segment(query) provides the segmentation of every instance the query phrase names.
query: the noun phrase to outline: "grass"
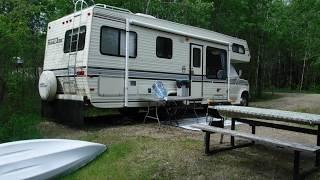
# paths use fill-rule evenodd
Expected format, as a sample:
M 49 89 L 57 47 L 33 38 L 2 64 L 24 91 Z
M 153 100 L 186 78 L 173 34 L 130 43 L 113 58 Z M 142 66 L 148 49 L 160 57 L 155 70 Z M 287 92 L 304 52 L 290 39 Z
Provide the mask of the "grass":
M 159 171 L 159 169 L 165 169 L 166 165 L 175 164 L 176 158 L 171 158 L 186 150 L 195 144 L 201 146 L 201 144 L 199 144 L 193 140 L 184 140 L 180 142 L 173 140 L 168 140 L 144 136 L 133 136 L 129 137 L 124 134 L 118 134 L 108 133 L 101 136 L 97 136 L 94 134 L 82 137 L 83 140 L 95 141 L 101 141 L 105 142 L 106 141 L 112 144 L 107 144 L 108 148 L 107 152 L 103 154 L 100 158 L 81 170 L 69 176 L 62 178 L 65 179 L 144 179 L 157 178 L 165 176 L 170 176 L 170 172 L 166 171 Z M 125 133 L 125 131 L 119 131 Z M 168 151 L 170 147 L 171 151 Z
M 142 157 L 132 156 L 133 153 L 137 153 L 142 150 L 146 150 L 143 145 L 143 141 L 138 141 L 128 140 L 123 143 L 117 144 L 112 145 L 112 148 L 109 148 L 107 152 L 102 155 L 98 160 L 93 162 L 87 167 L 82 170 L 75 173 L 64 179 L 129 179 L 145 179 L 149 177 L 153 173 L 154 173 L 157 162 L 152 160 L 143 160 Z
M 160 129 L 157 128 L 157 123 L 144 125 L 138 124 L 123 126 L 102 127 L 98 129 L 95 127 L 82 130 L 73 137 L 67 137 L 107 144 L 108 150 L 91 163 L 77 171 L 67 176 L 60 178 L 64 180 L 85 179 L 189 179 L 290 179 L 292 174 L 292 161 L 293 153 L 283 150 L 266 146 L 258 145 L 219 153 L 212 156 L 205 156 L 203 152 L 203 137 L 201 133 L 183 131 L 180 129 L 164 126 Z M 212 142 L 212 148 L 217 148 L 225 146 L 229 144 L 229 138 L 225 138 L 225 143 L 222 145 L 218 144 L 220 135 L 213 135 Z M 52 126 L 57 136 L 60 131 L 65 131 L 59 126 Z M 311 179 L 320 177 L 319 172 L 315 175 L 310 177 Z M 304 165 L 309 162 L 314 161 L 303 161 Z M 50 134 L 54 137 L 56 135 Z

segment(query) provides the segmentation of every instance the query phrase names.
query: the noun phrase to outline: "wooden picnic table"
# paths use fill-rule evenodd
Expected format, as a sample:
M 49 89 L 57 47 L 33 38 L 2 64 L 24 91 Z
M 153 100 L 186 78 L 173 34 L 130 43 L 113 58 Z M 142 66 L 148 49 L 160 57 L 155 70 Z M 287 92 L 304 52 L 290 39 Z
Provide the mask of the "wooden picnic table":
M 173 118 L 176 120 L 178 104 L 178 102 L 185 102 L 181 104 L 185 110 L 184 113 L 188 110 L 189 106 L 189 102 L 192 102 L 193 105 L 191 109 L 197 119 L 198 117 L 196 110 L 196 103 L 197 101 L 201 101 L 204 99 L 200 97 L 182 96 L 169 96 L 165 99 L 163 99 L 152 97 L 148 97 L 143 99 L 147 101 L 148 101 L 148 107 L 147 112 L 144 119 L 144 123 L 148 118 L 152 119 L 156 119 L 158 122 L 160 128 L 161 124 L 158 113 L 158 109 L 160 106 L 164 106 L 169 117 L 170 122 L 171 124 L 171 119 Z M 169 107 L 173 107 L 167 105 L 172 103 L 173 105 L 175 110 L 173 112 L 169 112 Z M 152 116 L 151 110 L 153 109 L 156 111 L 155 112 Z
M 320 123 L 320 115 L 315 114 L 305 113 L 296 112 L 280 110 L 261 108 L 252 107 L 236 106 L 223 106 L 219 105 L 221 106 L 209 106 L 209 108 L 214 109 L 218 111 L 220 115 L 229 116 L 227 117 L 248 118 L 254 118 L 268 120 L 274 120 L 279 121 L 290 122 L 298 124 L 302 124 L 319 125 Z
M 227 134 L 231 135 L 231 148 L 245 147 L 254 144 L 254 141 L 260 141 L 273 144 L 271 143 L 277 144 L 277 140 L 268 138 L 268 137 L 255 136 L 256 132 L 256 126 L 261 126 L 307 134 L 316 135 L 317 139 L 315 145 L 310 145 L 315 148 L 315 168 L 319 167 L 320 157 L 320 152 L 318 151 L 320 144 L 320 115 L 316 114 L 304 113 L 271 109 L 251 107 L 236 106 L 230 105 L 219 105 L 215 106 L 209 106 L 208 109 L 212 110 L 213 113 L 207 115 L 209 116 L 218 118 L 222 116 L 229 117 L 231 118 L 231 130 L 224 130 L 220 128 L 216 128 L 210 129 L 210 126 L 198 127 L 206 132 L 205 137 L 205 151 L 208 155 L 210 152 L 209 148 L 210 140 L 210 133 L 214 132 L 218 132 L 223 134 Z M 252 127 L 251 132 L 252 136 L 242 133 L 235 131 L 235 121 L 250 125 Z M 299 151 L 295 150 L 294 167 L 294 179 L 300 179 L 301 175 L 299 172 L 299 156 Z M 253 142 L 241 145 L 235 146 L 235 136 L 253 140 Z M 296 143 L 292 142 L 288 144 L 290 144 L 291 150 L 297 147 Z M 287 142 L 285 141 L 280 141 L 284 147 Z M 300 146 L 307 150 L 307 145 L 301 145 Z

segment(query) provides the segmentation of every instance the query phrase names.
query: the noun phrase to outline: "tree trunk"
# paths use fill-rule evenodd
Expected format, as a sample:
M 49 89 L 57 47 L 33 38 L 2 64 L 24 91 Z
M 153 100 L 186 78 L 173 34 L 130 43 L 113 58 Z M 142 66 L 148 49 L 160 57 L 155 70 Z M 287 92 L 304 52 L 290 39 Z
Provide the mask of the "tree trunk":
M 259 92 L 259 86 L 258 88 L 259 84 L 259 80 L 260 78 L 259 79 L 260 74 L 259 76 L 260 71 L 259 73 L 260 65 L 260 55 L 261 51 L 260 53 L 261 49 L 260 44 L 258 45 L 257 60 L 256 75 L 255 87 L 256 89 L 256 94 L 258 97 L 260 93 Z
M 305 70 L 307 55 L 307 51 L 305 51 L 305 53 L 303 61 L 302 74 L 301 75 L 300 86 L 299 90 L 301 93 L 301 91 L 303 87 L 304 78 Z
M 281 75 L 281 53 L 279 50 L 278 55 L 278 70 L 277 74 L 278 74 L 276 78 L 277 80 L 277 85 L 279 89 L 281 85 L 280 79 Z
M 147 0 L 146 9 L 145 10 L 145 14 L 148 14 L 149 10 L 150 1 L 152 0 Z
M 293 57 L 293 50 L 291 47 L 290 53 L 289 68 L 289 88 L 292 89 L 292 71 Z
M 269 77 L 269 86 L 271 89 L 272 95 L 274 95 L 274 87 L 272 79 L 273 79 L 272 76 L 274 67 L 273 69 L 273 64 L 272 62 L 270 66 L 271 68 L 269 72 L 268 79 Z
M 5 83 L 2 77 L 0 75 L 0 105 L 1 105 L 4 98 L 5 88 Z

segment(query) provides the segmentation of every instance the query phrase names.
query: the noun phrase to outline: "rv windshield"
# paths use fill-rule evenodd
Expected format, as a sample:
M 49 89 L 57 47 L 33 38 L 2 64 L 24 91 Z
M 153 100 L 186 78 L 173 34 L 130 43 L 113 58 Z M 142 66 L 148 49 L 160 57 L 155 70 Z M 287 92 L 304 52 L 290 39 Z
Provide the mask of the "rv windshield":
M 227 52 L 224 50 L 211 47 L 207 47 L 206 52 L 206 77 L 209 79 L 226 79 L 227 75 L 226 70 Z

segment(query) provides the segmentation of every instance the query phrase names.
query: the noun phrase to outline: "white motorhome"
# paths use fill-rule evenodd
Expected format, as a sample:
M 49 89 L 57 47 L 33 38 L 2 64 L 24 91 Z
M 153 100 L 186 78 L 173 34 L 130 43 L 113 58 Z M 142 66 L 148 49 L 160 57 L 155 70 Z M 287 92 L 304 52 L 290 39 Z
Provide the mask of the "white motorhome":
M 249 49 L 246 41 L 219 33 L 199 28 L 159 19 L 149 15 L 132 13 L 128 10 L 101 4 L 97 4 L 51 22 L 48 25 L 46 46 L 43 70 L 39 83 L 39 89 L 44 105 L 59 103 L 56 108 L 66 112 L 65 108 L 61 108 L 63 104 L 79 103 L 100 108 L 147 107 L 146 97 L 152 96 L 152 86 L 156 80 L 161 80 L 171 96 L 177 96 L 176 80 L 189 80 L 191 84 L 189 90 L 189 96 L 203 98 L 202 105 L 209 101 L 218 103 L 223 102 L 241 103 L 241 97 L 248 97 L 249 93 L 247 81 L 240 80 L 243 87 L 235 91 L 239 79 L 233 80 L 230 75 L 234 69 L 229 67 L 231 63 L 241 63 L 250 61 Z

